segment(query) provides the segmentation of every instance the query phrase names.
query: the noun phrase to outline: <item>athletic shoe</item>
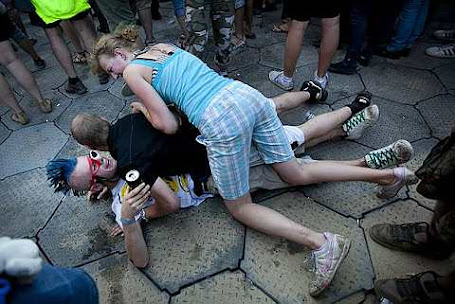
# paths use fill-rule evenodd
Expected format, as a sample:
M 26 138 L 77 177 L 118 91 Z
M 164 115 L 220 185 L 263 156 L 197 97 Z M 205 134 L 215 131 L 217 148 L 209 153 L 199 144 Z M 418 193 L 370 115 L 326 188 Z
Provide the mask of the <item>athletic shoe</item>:
M 340 62 L 331 64 L 328 70 L 329 71 L 333 73 L 340 74 L 348 75 L 355 74 L 357 71 L 357 61 L 356 56 L 346 54 L 345 58 L 341 61 Z
M 370 228 L 369 234 L 375 242 L 385 247 L 396 250 L 419 252 L 425 250 L 429 236 L 429 225 L 424 222 L 419 222 L 417 223 L 401 224 L 397 225 L 389 224 L 377 224 Z
M 414 151 L 412 145 L 408 141 L 400 139 L 385 147 L 372 151 L 365 155 L 365 161 L 366 165 L 370 168 L 377 169 L 383 169 L 389 167 L 396 166 L 407 162 L 413 157 Z
M 340 235 L 325 232 L 324 235 L 326 242 L 321 249 L 311 251 L 311 260 L 313 263 L 313 277 L 309 285 L 310 295 L 314 297 L 317 296 L 327 288 L 330 284 L 343 260 L 347 256 L 350 246 L 350 240 Z
M 348 106 L 351 110 L 351 116 L 363 110 L 371 104 L 372 94 L 366 90 L 363 91 L 357 95 L 353 102 Z
M 294 86 L 294 83 L 292 79 L 289 81 L 286 80 L 283 71 L 278 71 L 274 70 L 269 72 L 268 77 L 270 81 L 279 87 L 284 90 L 289 91 L 293 90 Z
M 378 280 L 375 285 L 375 291 L 378 296 L 388 299 L 393 303 L 418 303 L 437 304 L 450 303 L 449 299 L 446 298 L 441 287 L 438 282 L 439 275 L 431 271 L 421 273 L 402 279 L 396 279 Z
M 377 55 L 381 57 L 392 59 L 400 59 L 401 57 L 405 57 L 409 56 L 410 52 L 410 48 L 405 48 L 401 50 L 394 51 L 390 51 L 386 48 L 382 48 L 377 51 L 376 54 Z
M 444 46 L 440 46 L 430 47 L 425 50 L 425 53 L 430 56 L 434 57 L 443 58 L 455 58 L 455 45 L 448 45 Z
M 419 180 L 412 171 L 404 167 L 393 168 L 393 172 L 396 179 L 391 185 L 384 185 L 380 186 L 377 196 L 382 199 L 386 199 L 394 197 L 403 186 L 408 185 L 416 184 Z
M 329 80 L 329 76 L 327 71 L 323 77 L 319 77 L 317 74 L 317 70 L 316 72 L 315 70 L 313 80 L 316 82 L 324 89 L 328 86 Z
M 372 105 L 359 112 L 354 115 L 344 123 L 342 127 L 347 136 L 346 139 L 357 139 L 361 137 L 365 129 L 369 127 L 375 123 L 379 117 L 379 110 L 377 105 Z
M 307 101 L 324 101 L 328 98 L 328 93 L 322 86 L 317 83 L 313 81 L 304 81 L 302 85 L 300 90 L 308 92 L 310 95 L 310 99 Z
M 71 83 L 68 81 L 65 89 L 67 93 L 80 95 L 85 93 L 87 92 L 87 88 L 85 86 L 79 78 L 77 78 L 75 82 L 76 83 Z
M 438 30 L 433 33 L 433 35 L 434 37 L 440 40 L 451 41 L 455 40 L 455 30 Z

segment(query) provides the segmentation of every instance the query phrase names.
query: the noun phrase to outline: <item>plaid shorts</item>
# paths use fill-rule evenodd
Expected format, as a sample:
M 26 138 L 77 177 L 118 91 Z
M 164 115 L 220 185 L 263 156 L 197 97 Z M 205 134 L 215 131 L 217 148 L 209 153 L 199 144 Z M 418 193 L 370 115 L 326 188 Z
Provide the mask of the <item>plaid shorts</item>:
M 255 147 L 263 160 L 265 164 L 279 163 L 291 160 L 294 156 L 281 123 L 271 102 L 259 92 L 245 84 L 235 81 L 224 88 L 218 95 L 214 97 L 202 116 L 198 128 L 201 134 L 197 140 L 206 146 L 211 170 L 214 181 L 222 197 L 227 200 L 237 199 L 245 195 L 249 190 L 249 165 L 251 144 Z

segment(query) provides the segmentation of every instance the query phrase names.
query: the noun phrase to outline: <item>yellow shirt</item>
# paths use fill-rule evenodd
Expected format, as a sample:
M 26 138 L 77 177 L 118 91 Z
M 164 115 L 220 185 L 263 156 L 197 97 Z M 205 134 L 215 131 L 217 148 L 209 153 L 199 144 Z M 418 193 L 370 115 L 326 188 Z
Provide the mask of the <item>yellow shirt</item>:
M 31 1 L 35 8 L 36 12 L 43 21 L 47 24 L 55 22 L 59 20 L 64 20 L 69 19 L 82 12 L 87 10 L 91 8 L 87 0 L 31 0 Z

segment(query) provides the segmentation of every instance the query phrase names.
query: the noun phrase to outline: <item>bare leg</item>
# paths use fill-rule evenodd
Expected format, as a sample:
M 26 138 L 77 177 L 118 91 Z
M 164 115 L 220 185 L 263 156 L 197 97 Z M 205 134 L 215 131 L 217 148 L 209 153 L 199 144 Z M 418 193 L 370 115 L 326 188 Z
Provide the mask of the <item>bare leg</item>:
M 0 101 L 1 103 L 10 107 L 15 114 L 19 113 L 23 111 L 22 109 L 17 102 L 11 89 L 11 88 L 2 74 L 0 72 Z
M 150 8 L 146 8 L 148 9 L 138 10 L 138 14 L 145 31 L 146 35 L 146 44 L 151 43 L 154 39 L 153 35 L 152 18 L 152 14 Z
M 307 101 L 310 97 L 310 95 L 308 92 L 300 91 L 298 92 L 292 92 L 286 93 L 273 97 L 272 99 L 275 104 L 276 110 L 278 114 L 282 113 L 283 112 L 294 108 L 301 105 Z
M 311 249 L 315 249 L 319 248 L 324 244 L 325 240 L 324 236 L 320 233 L 316 232 L 297 223 L 270 208 L 256 204 L 252 202 L 250 194 L 249 193 L 244 196 L 235 200 L 225 200 L 225 203 L 229 211 L 234 218 L 247 226 L 269 235 L 286 238 L 285 239 L 307 246 Z
M 86 16 L 85 18 L 78 20 L 71 21 L 72 24 L 79 34 L 85 49 L 89 51 L 89 54 L 92 50 L 95 42 L 96 37 L 96 33 L 94 24 L 92 19 L 91 16 Z
M 323 135 L 315 138 L 310 139 L 312 140 L 306 140 L 305 138 L 305 147 L 308 148 L 312 147 L 320 143 L 321 143 L 333 140 L 338 139 L 346 135 L 346 134 L 341 127 L 337 127 L 339 128 L 334 129 Z
M 46 28 L 45 31 L 48 38 L 50 42 L 51 48 L 55 56 L 64 70 L 68 77 L 73 78 L 77 77 L 73 64 L 70 51 L 62 38 L 58 28 L 54 27 L 55 28 Z
M 244 34 L 243 23 L 244 18 L 245 6 L 242 7 L 235 10 L 235 37 L 240 40 L 243 40 L 244 38 Z
M 300 130 L 304 133 L 305 141 L 308 142 L 318 139 L 330 133 L 330 136 L 340 136 L 345 135 L 344 131 L 341 128 L 342 124 L 350 117 L 352 113 L 350 107 L 343 107 L 343 108 L 330 112 L 322 114 L 317 116 L 305 123 L 299 126 Z M 317 143 L 322 142 L 322 140 L 317 141 L 313 145 Z
M 337 49 L 339 40 L 339 16 L 332 18 L 322 18 L 322 26 L 321 30 L 322 34 L 319 57 L 318 66 L 318 72 L 317 70 L 318 77 L 323 77 L 326 73 L 326 72 Z
M 43 98 L 40 92 L 37 84 L 33 76 L 30 72 L 20 60 L 15 53 L 9 41 L 2 41 L 0 44 L 0 64 L 4 65 L 13 76 L 15 77 L 19 84 L 31 94 L 37 102 L 43 101 Z
M 73 25 L 70 21 L 61 21 L 60 26 L 63 30 L 64 34 L 69 38 L 75 49 L 77 53 L 82 53 L 88 50 L 83 46 L 83 45 L 78 34 Z
M 288 77 L 292 77 L 295 71 L 297 61 L 299 57 L 303 39 L 304 33 L 308 24 L 308 21 L 304 22 L 297 21 L 292 19 L 287 38 L 284 56 L 284 75 Z
M 32 41 L 29 39 L 23 39 L 25 40 L 17 41 L 16 42 L 24 51 L 30 55 L 32 59 L 36 61 L 41 59 L 39 55 L 36 52 L 33 45 Z
M 253 12 L 253 7 L 254 1 L 252 0 L 246 0 L 245 11 L 244 10 L 245 17 L 244 35 L 251 35 L 252 33 Z
M 294 159 L 290 161 L 282 163 L 277 163 L 272 165 L 283 180 L 293 185 L 305 185 L 323 182 L 359 181 L 375 183 L 382 185 L 387 185 L 392 184 L 395 180 L 395 176 L 392 169 L 378 170 L 374 169 L 357 167 L 344 164 L 337 162 L 330 162 L 322 161 L 306 164 L 300 164 Z

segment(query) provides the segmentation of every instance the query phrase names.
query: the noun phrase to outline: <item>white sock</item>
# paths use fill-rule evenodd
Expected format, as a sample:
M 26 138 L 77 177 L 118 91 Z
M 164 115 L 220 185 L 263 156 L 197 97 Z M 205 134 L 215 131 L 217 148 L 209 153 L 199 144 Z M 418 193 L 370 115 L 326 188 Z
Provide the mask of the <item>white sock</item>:
M 283 74 L 282 73 L 279 77 L 279 78 L 282 83 L 289 84 L 292 82 L 292 77 L 288 77 Z

